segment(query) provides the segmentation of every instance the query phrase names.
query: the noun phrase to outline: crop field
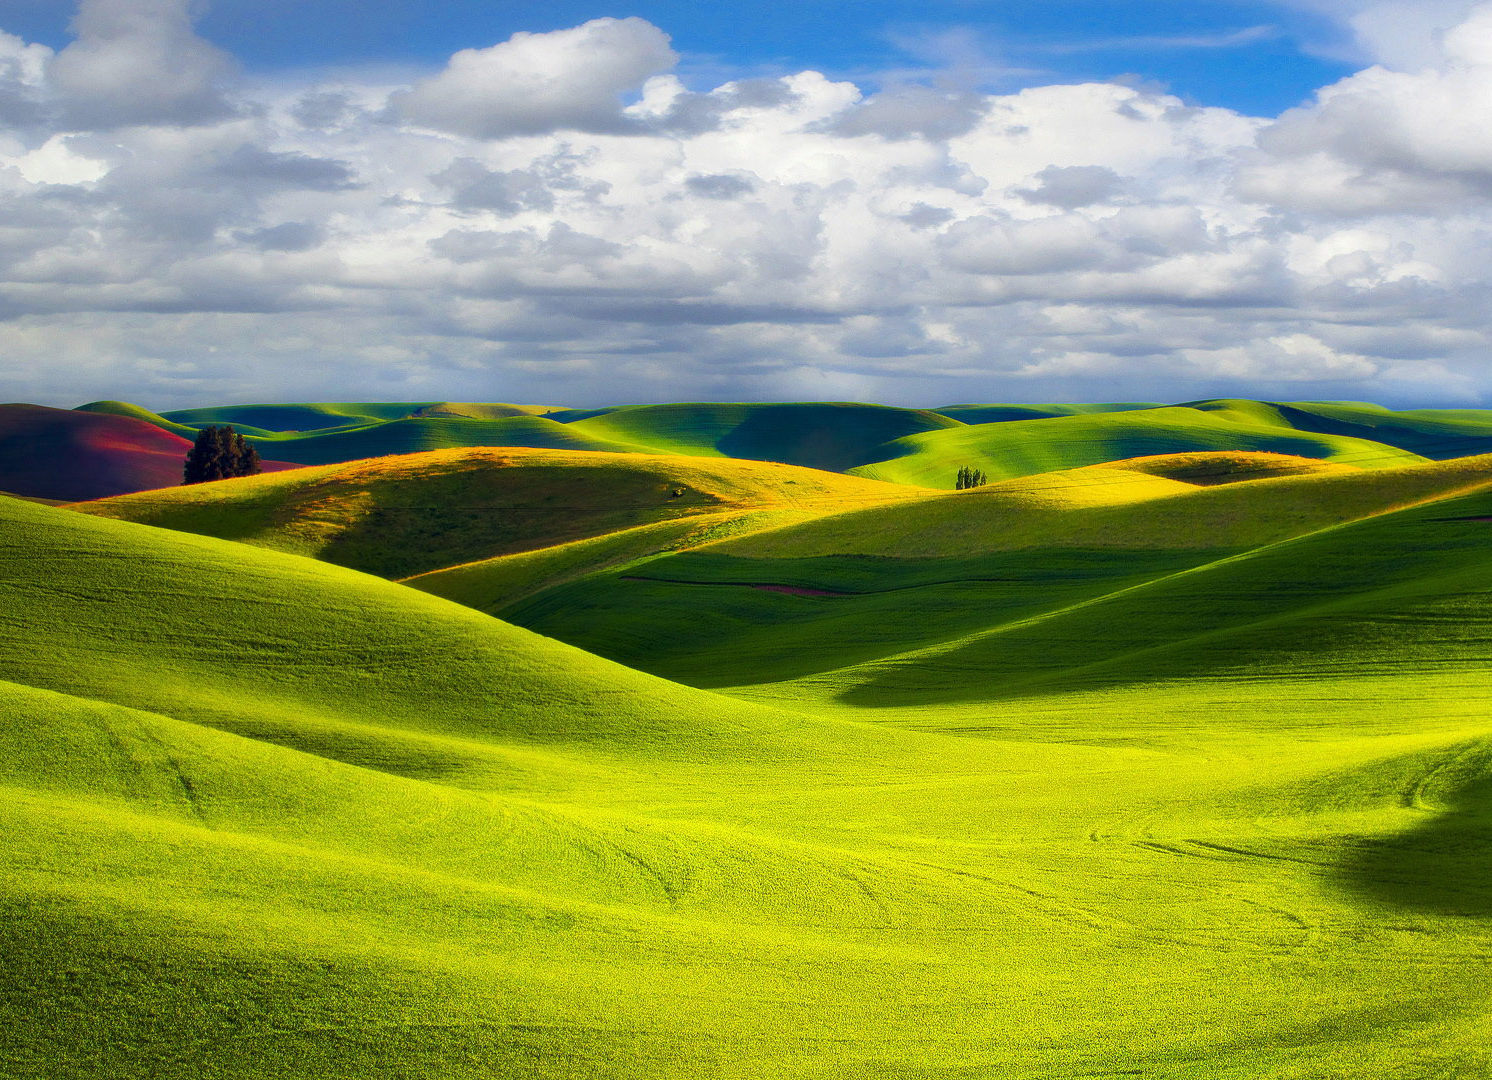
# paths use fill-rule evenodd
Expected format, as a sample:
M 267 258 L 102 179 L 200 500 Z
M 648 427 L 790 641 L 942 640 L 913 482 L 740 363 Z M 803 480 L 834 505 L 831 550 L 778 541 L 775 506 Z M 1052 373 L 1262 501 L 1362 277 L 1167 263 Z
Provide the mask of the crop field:
M 48 1080 L 759 1080 L 1035 1080 L 1138 1076 L 1176 1080 L 1483 1079 L 1492 1061 L 1492 412 L 1226 400 L 1169 405 L 667 405 L 595 409 L 444 402 L 232 406 L 163 414 L 112 401 L 73 410 L 81 423 L 175 441 L 129 442 L 120 465 L 185 444 L 199 426 L 232 422 L 271 460 L 305 466 L 192 486 L 141 487 L 74 504 L 13 448 L 0 494 L 0 1077 Z M 9 446 L 69 422 L 46 413 L 13 415 Z M 953 491 L 962 466 L 983 469 L 989 484 Z

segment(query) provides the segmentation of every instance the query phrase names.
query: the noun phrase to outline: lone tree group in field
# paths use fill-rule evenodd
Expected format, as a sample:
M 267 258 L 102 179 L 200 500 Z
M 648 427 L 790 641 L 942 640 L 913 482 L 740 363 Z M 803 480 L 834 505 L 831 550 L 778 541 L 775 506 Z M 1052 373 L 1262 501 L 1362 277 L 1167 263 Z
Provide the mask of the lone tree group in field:
M 984 472 L 965 465 L 958 470 L 956 484 L 956 491 L 985 485 L 988 481 Z
M 193 446 L 185 458 L 183 485 L 258 474 L 260 470 L 260 457 L 256 448 L 248 444 L 242 435 L 235 432 L 231 426 L 209 426 L 200 430 Z

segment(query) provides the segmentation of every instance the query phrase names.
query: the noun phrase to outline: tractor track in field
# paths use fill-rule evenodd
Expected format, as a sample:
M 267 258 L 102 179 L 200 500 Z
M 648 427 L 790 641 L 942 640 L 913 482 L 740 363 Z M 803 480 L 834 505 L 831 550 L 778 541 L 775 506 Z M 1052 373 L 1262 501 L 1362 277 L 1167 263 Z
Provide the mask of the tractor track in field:
M 1429 812 L 1436 812 L 1441 810 L 1426 798 L 1428 790 L 1435 780 L 1447 771 L 1460 764 L 1475 753 L 1486 752 L 1486 743 L 1482 740 L 1475 740 L 1454 748 L 1455 752 L 1443 757 L 1414 781 L 1407 786 L 1401 797 L 1401 804 L 1405 808 Z
M 649 859 L 643 857 L 622 843 L 608 838 L 593 834 L 587 845 L 604 858 L 606 852 L 639 871 L 644 878 L 654 883 L 668 905 L 677 907 L 690 890 L 687 875 L 681 875 L 679 880 L 663 872 Z
M 1254 860 L 1264 860 L 1293 863 L 1330 870 L 1335 864 L 1326 860 L 1310 859 L 1294 856 L 1272 854 L 1200 840 L 1184 840 L 1168 842 L 1153 840 L 1127 840 L 1131 846 L 1176 857 L 1206 859 L 1219 862 L 1246 862 Z M 1205 850 L 1191 850 L 1198 848 Z
M 1290 955 L 1309 950 L 1319 945 L 1325 937 L 1322 927 L 1291 908 L 1229 892 L 1226 900 L 1273 916 L 1291 928 L 1294 940 L 1279 940 L 1272 942 L 1257 940 L 1246 947 L 1242 935 L 1229 937 L 1226 946 L 1197 933 L 1150 934 L 1156 939 L 1232 952 L 1245 947 L 1276 955 Z M 1258 865 L 1255 860 L 1294 863 L 1315 868 L 1330 869 L 1333 864 L 1326 861 L 1274 855 L 1205 841 L 1187 840 L 1168 842 L 1153 840 L 1119 841 L 1139 850 L 1186 859 L 1202 859 L 1211 862 L 1244 866 Z M 1196 885 L 1190 890 L 1200 894 L 1217 892 L 1214 886 Z
M 1153 936 L 1150 931 L 1136 923 L 1106 915 L 1094 909 L 988 875 L 933 863 L 919 862 L 915 865 L 957 877 L 971 879 L 996 888 L 1006 899 L 1007 905 L 1015 909 L 1035 913 L 1055 924 L 1081 928 L 1092 931 L 1119 932 L 1147 938 Z
M 199 795 L 194 785 L 168 744 L 146 726 L 138 724 L 132 733 L 135 737 L 133 743 L 127 739 L 111 724 L 106 724 L 105 729 L 111 742 L 124 762 L 128 764 L 140 786 L 141 794 L 145 794 L 148 776 L 153 772 L 157 774 L 166 773 L 174 780 L 174 786 L 180 790 L 187 808 L 198 823 L 210 827 Z M 148 764 L 136 758 L 136 753 L 142 749 L 149 753 L 152 760 Z

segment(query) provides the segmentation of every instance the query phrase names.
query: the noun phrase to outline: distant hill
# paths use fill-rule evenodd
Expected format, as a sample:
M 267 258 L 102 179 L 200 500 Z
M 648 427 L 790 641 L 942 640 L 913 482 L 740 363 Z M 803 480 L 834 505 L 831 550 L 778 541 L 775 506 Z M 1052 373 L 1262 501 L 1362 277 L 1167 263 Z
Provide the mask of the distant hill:
M 1141 402 L 1082 404 L 961 404 L 930 411 L 860 403 L 678 403 L 581 409 L 552 406 L 459 402 L 263 404 L 181 410 L 162 415 L 122 402 L 94 402 L 81 409 L 145 419 L 185 438 L 206 423 L 229 423 L 254 441 L 265 458 L 311 465 L 459 447 L 524 447 L 737 458 L 785 463 L 913 485 L 952 489 L 958 469 L 968 465 L 1000 479 L 1153 455 L 1220 451 L 1284 453 L 1373 468 L 1492 452 L 1492 412 L 1473 410 L 1391 410 L 1365 403 L 1212 399 L 1171 405 Z
M 0 492 L 59 501 L 85 500 L 182 484 L 183 462 L 192 442 L 141 418 L 104 412 L 66 410 L 23 404 L 0 405 Z M 265 472 L 294 468 L 289 463 L 265 461 Z
M 855 403 L 680 403 L 626 407 L 571 421 L 569 426 L 595 436 L 613 439 L 657 452 L 774 461 L 840 472 L 881 458 L 883 445 L 916 433 L 961 426 L 957 421 L 933 412 Z
M 255 429 L 271 433 L 316 431 L 361 426 L 406 418 L 438 402 L 411 403 L 315 403 L 284 405 L 262 404 L 224 406 L 179 410 L 163 414 L 167 421 L 199 427 L 211 424 L 230 424 L 240 429 Z
M 952 487 L 955 471 L 961 464 L 983 469 L 991 479 L 1002 479 L 1153 455 L 1213 451 L 1271 452 L 1334 461 L 1362 468 L 1378 468 L 1424 461 L 1426 457 L 1406 449 L 1358 437 L 1297 430 L 1272 406 L 1255 402 L 1225 407 L 1179 406 L 1128 411 L 1086 413 L 964 426 L 906 436 L 888 445 L 883 459 L 854 469 L 855 474 L 895 482 Z

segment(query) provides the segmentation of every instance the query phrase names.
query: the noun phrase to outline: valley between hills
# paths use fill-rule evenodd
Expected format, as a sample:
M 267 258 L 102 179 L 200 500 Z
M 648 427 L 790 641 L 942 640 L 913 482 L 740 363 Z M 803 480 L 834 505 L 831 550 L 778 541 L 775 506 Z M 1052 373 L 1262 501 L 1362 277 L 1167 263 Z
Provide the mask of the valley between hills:
M 687 403 L 595 409 L 444 402 L 222 406 L 158 414 L 129 403 L 0 406 L 0 968 L 1 1076 L 66 1080 L 753 1078 L 951 1080 L 1136 1076 L 1206 1080 L 1485 1077 L 1492 1069 L 1492 601 L 1492 412 L 1226 399 L 1181 403 L 962 405 L 930 410 L 850 403 Z M 182 486 L 182 461 L 200 429 L 229 423 L 259 451 L 261 474 Z M 989 482 L 954 491 L 966 466 Z

